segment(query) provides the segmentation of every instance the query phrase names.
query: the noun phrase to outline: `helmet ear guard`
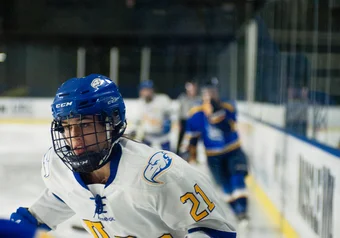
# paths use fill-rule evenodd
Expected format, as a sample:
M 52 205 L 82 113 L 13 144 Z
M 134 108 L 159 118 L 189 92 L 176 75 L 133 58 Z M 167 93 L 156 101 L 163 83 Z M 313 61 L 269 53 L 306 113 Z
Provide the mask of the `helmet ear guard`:
M 118 111 L 116 109 L 111 116 L 108 116 L 102 115 L 103 118 L 106 118 L 102 121 L 105 123 L 107 134 L 107 138 L 109 139 L 110 137 L 112 145 L 113 144 L 116 143 L 119 138 L 123 135 L 126 129 L 127 125 L 127 124 L 126 120 L 122 121 L 120 115 Z

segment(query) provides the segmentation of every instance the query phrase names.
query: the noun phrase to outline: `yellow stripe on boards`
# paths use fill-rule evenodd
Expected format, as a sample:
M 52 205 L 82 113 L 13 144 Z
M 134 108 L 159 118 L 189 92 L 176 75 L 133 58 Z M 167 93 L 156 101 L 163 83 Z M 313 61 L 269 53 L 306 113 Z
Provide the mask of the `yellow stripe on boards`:
M 280 212 L 275 206 L 272 202 L 267 195 L 257 183 L 251 175 L 248 175 L 246 179 L 247 188 L 253 193 L 272 221 L 273 223 L 279 227 L 280 231 L 285 237 L 286 238 L 299 238 L 299 235 L 286 219 L 283 216 Z
M 12 118 L 10 119 L 0 119 L 0 124 L 50 124 L 52 121 L 52 119 L 26 119 Z

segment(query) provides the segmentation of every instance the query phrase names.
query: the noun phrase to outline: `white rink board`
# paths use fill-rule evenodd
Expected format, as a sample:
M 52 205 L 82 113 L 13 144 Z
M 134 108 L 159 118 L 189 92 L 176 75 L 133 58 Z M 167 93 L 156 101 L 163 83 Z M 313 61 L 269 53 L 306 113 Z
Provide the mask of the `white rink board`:
M 313 131 L 314 120 L 315 116 L 321 117 L 325 120 L 320 126 L 320 128 L 316 128 L 315 134 L 315 138 L 319 141 L 330 146 L 335 147 L 339 146 L 340 140 L 340 106 L 322 106 L 322 110 L 315 108 L 315 105 L 311 105 L 308 107 L 307 118 L 307 123 L 308 127 L 307 132 L 308 137 L 312 137 Z M 237 103 L 239 111 L 244 112 L 248 115 L 250 115 L 255 118 L 274 125 L 281 127 L 285 127 L 286 108 L 285 104 L 274 104 L 266 103 L 250 102 L 240 101 Z
M 41 120 L 48 119 L 52 119 L 51 112 L 51 108 L 50 106 L 52 102 L 53 98 L 38 98 L 40 99 L 32 98 L 0 98 L 0 119 L 37 119 Z
M 53 98 L 43 98 L 39 99 L 27 98 L 0 98 L 0 119 L 37 119 L 41 120 L 45 119 L 50 120 L 52 119 L 51 105 L 53 101 Z M 135 116 L 136 100 L 130 99 L 126 99 L 125 102 L 127 109 L 127 118 L 134 118 Z
M 245 116 L 240 116 L 240 120 L 241 124 L 240 129 L 243 142 L 243 146 L 250 158 L 252 173 L 258 183 L 279 210 L 301 237 L 316 238 L 323 238 L 340 237 L 340 228 L 338 225 L 340 221 L 340 186 L 338 181 L 340 176 L 340 162 L 339 158 L 302 140 L 296 138 L 280 130 Z M 333 194 L 323 188 L 333 186 Z M 302 205 L 309 209 L 310 213 L 301 211 Z M 329 208 L 332 203 L 332 209 L 325 214 L 323 212 Z M 327 232 L 331 226 L 331 232 Z M 312 228 L 316 229 L 314 232 Z

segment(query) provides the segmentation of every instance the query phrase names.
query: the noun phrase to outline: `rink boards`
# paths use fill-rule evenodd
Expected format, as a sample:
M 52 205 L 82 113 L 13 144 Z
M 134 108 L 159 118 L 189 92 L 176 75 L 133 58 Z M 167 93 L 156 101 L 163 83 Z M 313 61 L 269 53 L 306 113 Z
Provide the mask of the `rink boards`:
M 239 117 L 239 127 L 241 134 L 243 146 L 250 159 L 251 175 L 248 180 L 254 190 L 274 222 L 279 226 L 286 237 L 319 237 L 323 238 L 340 237 L 340 228 L 336 226 L 340 221 L 339 215 L 340 205 L 340 191 L 339 184 L 336 180 L 340 178 L 340 168 L 339 151 L 325 147 L 304 138 L 295 136 L 284 131 L 279 120 L 279 124 L 265 123 L 255 116 L 246 115 L 241 113 Z M 19 138 L 22 128 L 13 126 L 1 129 L 9 136 L 2 137 L 1 151 L 6 152 L 8 143 L 17 143 L 21 145 L 18 150 L 37 152 L 40 148 L 43 153 L 49 144 L 49 124 L 51 120 L 50 104 L 53 100 L 49 98 L 41 99 L 0 99 L 0 122 L 14 124 L 12 123 L 37 124 L 33 131 L 32 138 Z M 126 100 L 127 108 L 127 119 L 134 118 L 134 114 L 136 105 L 135 100 Z M 25 147 L 25 140 L 37 141 L 35 148 Z M 275 110 L 279 111 L 278 115 L 282 116 L 282 108 L 276 108 L 271 105 L 268 114 L 271 115 L 270 110 Z M 175 101 L 173 106 L 174 110 L 178 106 Z M 47 138 L 42 144 L 41 138 Z
M 339 213 L 340 191 L 339 183 L 335 181 L 340 178 L 340 168 L 339 151 L 319 145 L 319 144 L 301 137 L 295 136 L 278 127 L 241 114 L 239 118 L 243 146 L 249 156 L 251 164 L 251 172 L 254 179 L 266 196 L 263 198 L 267 212 L 271 215 L 274 222 L 279 225 L 286 237 L 308 237 L 312 238 L 320 237 L 325 238 L 340 237 L 340 230 L 338 225 L 340 221 Z M 261 190 L 258 195 L 261 197 Z

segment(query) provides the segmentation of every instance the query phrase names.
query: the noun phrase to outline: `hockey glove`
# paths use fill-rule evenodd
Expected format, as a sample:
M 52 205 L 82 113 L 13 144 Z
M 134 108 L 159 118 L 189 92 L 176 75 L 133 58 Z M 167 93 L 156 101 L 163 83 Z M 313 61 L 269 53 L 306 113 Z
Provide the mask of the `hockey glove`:
M 52 229 L 45 224 L 41 223 L 38 222 L 37 218 L 36 218 L 29 212 L 28 208 L 20 207 L 19 207 L 16 212 L 12 213 L 10 217 L 10 220 L 14 222 L 19 224 L 23 224 L 28 226 L 30 225 L 37 228 L 48 230 L 48 231 Z

